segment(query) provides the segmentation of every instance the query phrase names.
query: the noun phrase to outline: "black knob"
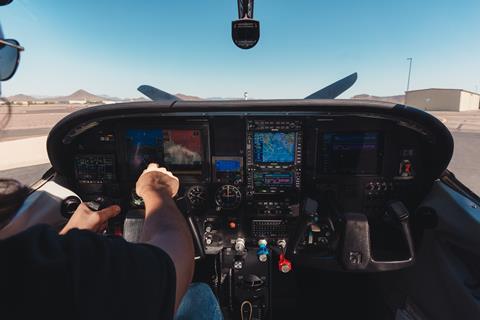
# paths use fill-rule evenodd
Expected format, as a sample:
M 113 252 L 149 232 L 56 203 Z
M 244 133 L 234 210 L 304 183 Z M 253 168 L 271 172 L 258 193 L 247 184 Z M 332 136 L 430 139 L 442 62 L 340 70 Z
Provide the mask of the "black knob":
M 250 275 L 245 276 L 243 280 L 244 286 L 247 288 L 251 288 L 253 289 L 258 288 L 263 286 L 264 282 L 263 280 L 256 275 L 252 274 L 248 274 Z
M 94 211 L 98 211 L 108 207 L 114 204 L 113 201 L 108 198 L 100 196 L 93 201 L 90 201 L 85 203 L 90 209 Z
M 81 203 L 81 201 L 78 197 L 74 196 L 70 196 L 68 197 L 62 201 L 61 208 L 61 215 L 68 219 L 70 218 Z

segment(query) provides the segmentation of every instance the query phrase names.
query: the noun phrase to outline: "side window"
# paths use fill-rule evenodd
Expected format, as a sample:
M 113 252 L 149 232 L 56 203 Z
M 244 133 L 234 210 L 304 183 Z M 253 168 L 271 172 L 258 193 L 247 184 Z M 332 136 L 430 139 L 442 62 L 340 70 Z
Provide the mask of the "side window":
M 5 170 L 1 170 L 0 166 L 0 178 L 9 178 L 14 179 L 28 186 L 32 185 L 34 183 L 40 179 L 43 175 L 51 166 L 48 162 L 47 164 L 41 164 L 18 168 L 9 169 Z
M 480 165 L 478 160 L 480 156 L 480 150 L 478 147 L 480 144 L 480 118 L 478 112 L 461 112 L 450 115 L 444 116 L 445 123 L 450 130 L 454 139 L 454 153 L 448 169 L 454 174 L 458 180 L 476 194 L 480 196 Z

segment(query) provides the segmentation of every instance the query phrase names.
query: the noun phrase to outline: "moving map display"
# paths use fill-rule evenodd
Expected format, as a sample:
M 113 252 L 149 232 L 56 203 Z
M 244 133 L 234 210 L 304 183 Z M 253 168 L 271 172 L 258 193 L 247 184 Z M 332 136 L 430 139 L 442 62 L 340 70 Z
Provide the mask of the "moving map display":
M 254 132 L 254 161 L 257 163 L 293 163 L 295 158 L 295 140 L 296 136 L 295 132 Z

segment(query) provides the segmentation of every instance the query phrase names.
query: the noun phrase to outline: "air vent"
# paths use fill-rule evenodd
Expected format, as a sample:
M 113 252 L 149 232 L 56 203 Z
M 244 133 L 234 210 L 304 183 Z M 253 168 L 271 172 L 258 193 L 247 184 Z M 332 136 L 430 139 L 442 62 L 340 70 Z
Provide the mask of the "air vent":
M 267 237 L 271 238 L 278 237 L 287 237 L 288 231 L 287 224 L 285 220 L 252 220 L 252 233 L 254 237 Z

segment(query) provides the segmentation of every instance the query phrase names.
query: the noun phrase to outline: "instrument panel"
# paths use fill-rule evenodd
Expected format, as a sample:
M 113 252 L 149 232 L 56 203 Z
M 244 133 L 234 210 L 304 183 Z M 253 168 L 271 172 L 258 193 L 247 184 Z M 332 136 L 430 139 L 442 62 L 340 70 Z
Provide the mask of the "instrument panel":
M 224 248 L 234 246 L 239 241 L 247 246 L 256 246 L 259 240 L 274 244 L 280 241 L 288 241 L 299 218 L 307 214 L 315 218 L 307 230 L 299 246 L 304 250 L 314 249 L 335 253 L 336 231 L 340 228 L 343 213 L 360 212 L 368 216 L 373 225 L 385 217 L 387 204 L 393 200 L 400 200 L 413 211 L 427 193 L 433 181 L 448 157 L 448 150 L 442 150 L 435 123 L 422 126 L 421 122 L 391 114 L 391 110 L 371 110 L 367 113 L 352 114 L 349 108 L 337 112 L 334 108 L 327 113 L 299 111 L 291 108 L 270 109 L 260 112 L 227 112 L 206 108 L 199 110 L 188 108 L 171 115 L 167 112 L 149 116 L 127 105 L 127 111 L 136 114 L 130 118 L 125 110 L 109 110 L 120 115 L 97 119 L 92 112 L 92 122 L 85 121 L 74 126 L 60 123 L 49 139 L 49 154 L 56 171 L 65 176 L 74 190 L 86 201 L 103 195 L 122 205 L 124 213 L 142 210 L 143 202 L 134 189 L 137 178 L 150 162 L 156 162 L 170 170 L 180 178 L 181 188 L 176 199 L 178 206 L 186 216 L 193 217 L 205 254 L 216 254 Z M 305 204 L 312 198 L 318 205 L 313 211 Z M 55 150 L 63 152 L 61 160 Z
M 245 135 L 245 145 L 229 156 L 211 144 L 211 125 L 207 120 L 194 125 L 190 123 L 147 125 L 113 124 L 109 131 L 114 132 L 110 154 L 105 154 L 103 148 L 100 154 L 94 153 L 100 140 L 98 135 L 90 135 L 79 141 L 74 157 L 73 175 L 77 190 L 84 196 L 96 196 L 100 193 L 123 199 L 122 190 L 127 190 L 128 206 L 140 209 L 144 204 L 134 192 L 134 182 L 149 163 L 154 162 L 166 167 L 180 177 L 182 184 L 180 197 L 187 200 L 187 210 L 193 214 L 213 218 L 226 227 L 236 225 L 226 231 L 236 231 L 238 225 L 255 238 L 266 237 L 276 240 L 288 236 L 287 224 L 298 215 L 302 205 L 302 198 L 317 192 L 322 195 L 331 194 L 334 200 L 340 203 L 347 201 L 347 210 L 381 211 L 383 204 L 399 185 L 400 180 L 408 189 L 413 184 L 417 172 L 421 174 L 421 165 L 416 158 L 421 150 L 413 136 L 411 141 L 401 141 L 409 147 L 390 146 L 389 150 L 384 147 L 385 139 L 390 139 L 397 133 L 382 128 L 381 121 L 372 129 L 358 131 L 344 130 L 331 123 L 327 125 L 336 127 L 331 131 L 311 120 L 262 118 L 258 119 L 243 119 L 245 132 L 214 132 L 228 139 L 235 140 L 237 135 Z M 394 158 L 396 163 L 392 166 L 383 162 Z M 302 144 L 307 133 L 306 145 Z

